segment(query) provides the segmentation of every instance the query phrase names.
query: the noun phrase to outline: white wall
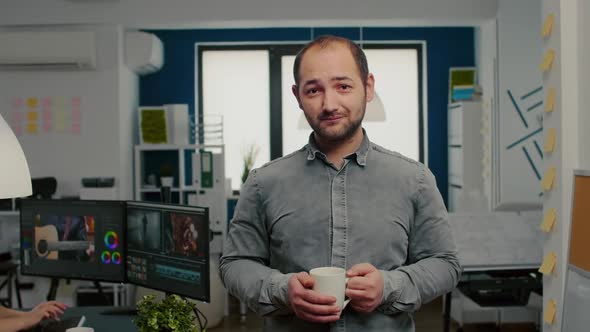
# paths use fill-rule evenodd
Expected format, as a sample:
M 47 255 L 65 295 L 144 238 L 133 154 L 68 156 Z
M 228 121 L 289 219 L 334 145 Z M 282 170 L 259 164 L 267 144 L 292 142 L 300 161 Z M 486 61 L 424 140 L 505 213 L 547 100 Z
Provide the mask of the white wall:
M 81 129 L 79 134 L 57 131 L 56 109 L 53 110 L 53 129 L 46 133 L 40 128 L 37 134 L 23 132 L 18 138 L 27 158 L 32 177 L 55 176 L 58 181 L 57 196 L 77 196 L 81 187 L 81 177 L 115 177 L 121 190 L 120 198 L 131 198 L 132 178 L 132 147 L 131 132 L 133 123 L 130 115 L 133 110 L 131 105 L 137 94 L 133 92 L 133 81 L 130 73 L 122 68 L 122 28 L 115 26 L 94 27 L 86 26 L 80 28 L 96 31 L 97 55 L 97 69 L 92 71 L 72 71 L 0 72 L 0 113 L 7 119 L 12 119 L 13 111 L 10 101 L 17 97 L 51 98 L 55 101 L 61 98 L 67 102 L 73 97 L 81 97 Z
M 590 1 L 577 1 L 577 10 L 576 37 L 578 46 L 577 55 L 577 61 L 579 104 L 587 108 L 590 104 L 590 85 L 588 79 L 590 76 L 590 49 L 590 40 L 587 35 L 581 33 L 590 31 Z M 587 109 L 584 111 L 578 108 L 578 142 L 590 142 L 590 130 L 587 128 L 590 123 L 590 111 Z M 590 145 L 580 146 L 579 151 L 579 167 L 587 169 L 590 169 Z
M 128 199 L 133 199 L 133 146 L 138 143 L 138 123 L 136 110 L 139 105 L 139 77 L 124 64 L 124 61 L 119 61 L 118 66 L 119 79 L 118 82 L 118 112 L 119 110 L 118 129 L 120 134 L 119 149 L 119 199 L 123 200 Z M 124 29 L 118 29 L 119 39 L 119 55 L 120 59 L 124 59 L 124 53 L 125 33 Z
M 498 53 L 498 84 L 497 95 L 498 105 L 495 121 L 497 121 L 497 142 L 494 146 L 494 160 L 497 164 L 495 181 L 497 181 L 495 195 L 493 199 L 493 207 L 501 209 L 528 209 L 541 207 L 540 192 L 540 181 L 535 172 L 535 168 L 541 176 L 542 158 L 535 147 L 534 140 L 542 146 L 542 136 L 538 131 L 542 126 L 538 118 L 542 113 L 542 107 L 533 108 L 529 113 L 528 108 L 542 101 L 542 94 L 538 92 L 526 99 L 521 98 L 542 85 L 542 77 L 538 67 L 542 46 L 539 30 L 541 25 L 541 0 L 499 0 L 497 23 Z M 535 132 L 539 133 L 514 146 L 514 143 Z M 512 94 L 514 101 L 510 97 L 508 90 Z M 520 109 L 520 117 L 516 107 Z
M 291 26 L 313 22 L 319 22 L 323 25 L 361 25 L 368 23 L 379 25 L 396 23 L 401 25 L 414 24 L 430 25 L 435 24 L 470 25 L 495 16 L 497 7 L 497 0 L 369 0 L 365 1 L 351 0 L 327 0 L 323 1 L 303 0 L 294 1 L 282 0 L 250 0 L 246 1 L 224 0 L 113 0 L 109 1 L 89 0 L 80 1 L 72 0 L 23 0 L 15 1 L 1 0 L 0 5 L 0 25 L 63 24 L 122 24 L 126 27 L 201 27 Z

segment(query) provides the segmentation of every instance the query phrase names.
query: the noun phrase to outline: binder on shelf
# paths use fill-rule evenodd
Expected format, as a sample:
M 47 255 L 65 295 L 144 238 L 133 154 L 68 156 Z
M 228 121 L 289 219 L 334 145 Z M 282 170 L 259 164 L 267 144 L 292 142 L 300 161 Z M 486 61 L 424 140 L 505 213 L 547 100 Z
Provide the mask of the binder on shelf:
M 200 156 L 201 156 L 200 160 L 201 178 L 201 188 L 213 188 L 213 153 L 210 151 L 200 151 Z

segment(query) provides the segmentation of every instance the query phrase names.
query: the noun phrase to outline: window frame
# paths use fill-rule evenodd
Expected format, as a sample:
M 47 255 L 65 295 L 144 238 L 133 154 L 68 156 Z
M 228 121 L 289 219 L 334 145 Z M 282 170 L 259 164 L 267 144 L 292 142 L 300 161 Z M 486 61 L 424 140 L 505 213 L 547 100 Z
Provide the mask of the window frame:
M 195 117 L 201 124 L 203 117 L 202 64 L 202 53 L 208 51 L 265 50 L 269 52 L 269 61 L 270 121 L 270 130 L 268 134 L 270 139 L 270 161 L 283 156 L 282 127 L 282 88 L 282 73 L 281 56 L 295 55 L 308 41 L 277 43 L 268 42 L 258 43 L 195 43 L 195 51 L 195 80 L 196 112 Z M 383 41 L 360 42 L 356 41 L 364 49 L 415 49 L 417 54 L 418 96 L 418 119 L 419 161 L 427 165 L 427 127 L 426 72 L 425 63 L 426 45 L 424 41 L 405 41 L 401 42 Z M 202 136 L 197 142 L 202 142 Z

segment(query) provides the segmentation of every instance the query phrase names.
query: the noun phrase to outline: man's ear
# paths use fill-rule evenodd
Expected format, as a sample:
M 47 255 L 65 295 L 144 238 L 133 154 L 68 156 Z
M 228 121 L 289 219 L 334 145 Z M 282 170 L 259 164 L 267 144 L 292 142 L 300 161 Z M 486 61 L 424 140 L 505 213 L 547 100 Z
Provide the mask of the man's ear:
M 370 73 L 367 78 L 365 89 L 366 91 L 366 101 L 367 103 L 371 101 L 374 97 L 375 89 L 374 91 L 375 83 L 374 75 L 371 73 Z
M 299 107 L 299 108 L 303 110 L 302 105 L 301 103 L 298 89 L 296 85 L 292 85 L 292 92 L 295 97 L 297 100 Z

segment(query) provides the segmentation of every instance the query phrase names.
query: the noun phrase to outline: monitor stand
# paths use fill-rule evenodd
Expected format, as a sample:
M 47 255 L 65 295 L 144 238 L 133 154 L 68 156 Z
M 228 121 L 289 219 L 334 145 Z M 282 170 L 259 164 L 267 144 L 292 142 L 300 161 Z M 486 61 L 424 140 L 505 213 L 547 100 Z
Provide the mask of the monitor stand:
M 47 301 L 55 301 L 57 293 L 57 291 L 59 287 L 60 278 L 51 278 L 51 282 L 49 291 L 47 297 Z M 102 288 L 102 287 L 98 281 L 93 281 L 93 283 L 99 294 L 105 302 L 104 305 L 109 305 L 110 300 L 108 298 L 104 292 Z
M 123 316 L 136 316 L 137 314 L 137 308 L 134 306 L 124 306 L 120 307 L 112 307 L 101 312 L 99 313 L 102 315 Z
M 103 315 L 107 315 L 126 316 L 136 316 L 137 314 L 137 310 L 136 306 L 123 306 L 121 307 L 113 307 L 103 311 L 99 314 Z M 172 293 L 168 292 L 164 292 L 166 297 L 171 295 Z
M 49 291 L 46 298 L 48 302 L 49 301 L 55 301 L 58 287 L 59 287 L 59 278 L 51 278 L 51 282 Z

